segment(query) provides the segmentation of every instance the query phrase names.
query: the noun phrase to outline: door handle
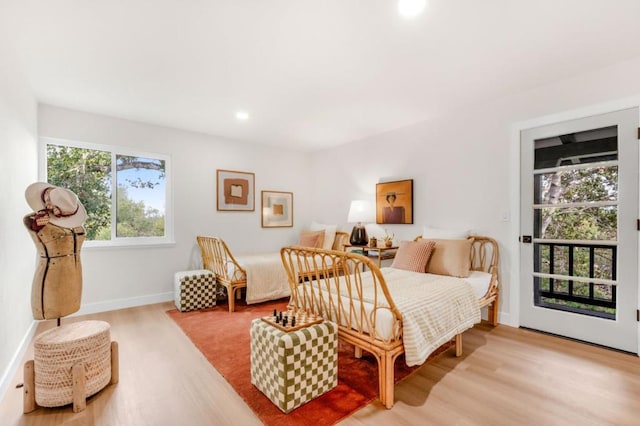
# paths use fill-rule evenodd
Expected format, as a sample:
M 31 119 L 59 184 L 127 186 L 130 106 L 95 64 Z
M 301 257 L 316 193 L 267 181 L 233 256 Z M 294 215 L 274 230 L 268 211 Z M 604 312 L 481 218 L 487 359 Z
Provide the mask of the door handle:
M 526 243 L 528 244 L 532 243 L 532 236 L 528 235 L 524 235 L 519 238 L 519 239 L 522 243 Z

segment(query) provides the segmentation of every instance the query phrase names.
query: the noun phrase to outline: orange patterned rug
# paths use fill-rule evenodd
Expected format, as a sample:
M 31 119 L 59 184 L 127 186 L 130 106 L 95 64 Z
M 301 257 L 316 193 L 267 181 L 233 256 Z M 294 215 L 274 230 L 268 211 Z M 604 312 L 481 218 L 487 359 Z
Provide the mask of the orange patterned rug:
M 339 347 L 338 378 L 338 387 L 290 412 L 286 415 L 255 387 L 251 384 L 250 369 L 250 324 L 253 319 L 268 315 L 275 309 L 285 309 L 288 299 L 254 305 L 236 304 L 236 312 L 229 313 L 225 304 L 206 310 L 181 313 L 175 309 L 166 312 L 182 329 L 195 345 L 242 398 L 265 425 L 312 425 L 317 426 L 332 425 L 373 401 L 378 395 L 377 364 L 374 358 L 366 353 L 361 359 L 355 359 L 352 346 L 340 342 Z M 396 383 L 414 372 L 418 367 L 407 367 L 402 356 L 396 362 L 395 378 Z

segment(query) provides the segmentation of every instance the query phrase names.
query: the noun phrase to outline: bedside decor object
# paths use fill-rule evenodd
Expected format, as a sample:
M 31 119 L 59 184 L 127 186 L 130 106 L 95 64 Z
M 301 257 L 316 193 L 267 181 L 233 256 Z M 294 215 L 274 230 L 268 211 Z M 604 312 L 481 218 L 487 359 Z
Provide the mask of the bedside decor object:
M 254 173 L 226 170 L 217 170 L 217 211 L 255 211 L 254 196 L 255 177 Z
M 394 233 L 389 234 L 388 230 L 385 229 L 385 236 L 383 237 L 384 245 L 388 248 L 393 246 L 393 239 L 395 235 Z
M 363 222 L 370 222 L 373 218 L 373 213 L 371 205 L 368 200 L 355 200 L 351 202 L 348 217 L 348 223 L 357 223 L 353 229 L 350 238 L 351 245 L 368 245 L 368 239 L 365 226 L 364 226 Z
M 413 179 L 381 183 L 376 184 L 376 224 L 413 224 Z
M 263 228 L 282 227 L 293 227 L 293 192 L 267 191 L 261 191 L 262 205 L 261 225 Z

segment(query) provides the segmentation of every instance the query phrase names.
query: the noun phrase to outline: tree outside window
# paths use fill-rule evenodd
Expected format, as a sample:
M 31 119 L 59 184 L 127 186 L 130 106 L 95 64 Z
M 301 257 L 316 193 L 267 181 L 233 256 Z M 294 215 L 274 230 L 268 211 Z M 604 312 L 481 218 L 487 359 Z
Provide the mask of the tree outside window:
M 106 148 L 85 147 L 80 144 L 68 144 L 56 141 L 46 143 L 46 159 L 47 181 L 52 184 L 70 189 L 76 193 L 86 208 L 88 215 L 85 225 L 87 241 L 118 241 L 137 242 L 141 239 L 163 239 L 168 236 L 166 219 L 167 193 L 167 158 L 154 154 L 135 155 Z

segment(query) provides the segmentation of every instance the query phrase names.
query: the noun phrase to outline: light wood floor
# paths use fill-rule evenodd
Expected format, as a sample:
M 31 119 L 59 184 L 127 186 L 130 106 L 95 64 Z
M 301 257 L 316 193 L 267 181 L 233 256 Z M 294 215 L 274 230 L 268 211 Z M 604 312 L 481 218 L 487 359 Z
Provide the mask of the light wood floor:
M 464 334 L 464 356 L 456 359 L 451 350 L 424 367 L 411 377 L 396 386 L 395 405 L 392 410 L 386 410 L 376 401 L 342 422 L 346 425 L 386 424 L 391 425 L 599 425 L 608 424 L 625 425 L 640 424 L 640 361 L 638 357 L 502 325 L 495 328 L 480 325 Z M 0 405 L 0 425 L 257 425 L 261 423 L 227 383 L 210 365 L 175 324 L 164 313 L 173 306 L 170 302 L 65 320 L 104 319 L 112 325 L 112 339 L 120 343 L 120 383 L 107 388 L 89 400 L 85 411 L 73 414 L 71 406 L 53 409 L 41 408 L 27 415 L 22 414 L 22 390 L 14 387 L 22 381 L 22 372 L 18 372 Z M 52 320 L 40 325 L 38 332 L 56 325 Z M 31 348 L 24 359 L 33 359 Z

